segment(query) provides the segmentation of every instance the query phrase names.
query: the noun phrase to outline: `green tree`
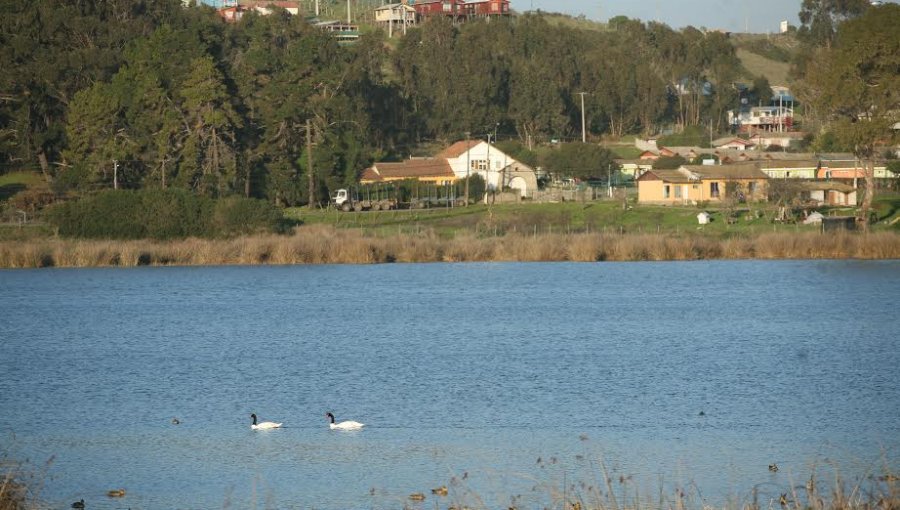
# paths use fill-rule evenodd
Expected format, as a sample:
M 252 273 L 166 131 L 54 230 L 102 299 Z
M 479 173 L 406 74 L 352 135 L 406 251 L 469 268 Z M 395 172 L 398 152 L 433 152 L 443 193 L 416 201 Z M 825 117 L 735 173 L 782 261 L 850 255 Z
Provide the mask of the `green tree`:
M 830 129 L 838 139 L 853 149 L 854 154 L 862 161 L 865 168 L 866 193 L 862 205 L 862 216 L 867 225 L 869 212 L 875 194 L 874 163 L 879 144 L 896 138 L 895 124 L 900 121 L 900 95 L 895 91 L 900 90 L 900 34 L 896 29 L 900 21 L 900 6 L 892 4 L 869 8 L 863 16 L 843 23 L 839 28 L 834 44 L 820 49 L 813 57 L 812 65 L 816 72 L 807 76 L 801 89 L 804 98 L 826 114 Z
M 10 123 L 1 131 L 7 135 L 1 156 L 7 161 L 14 160 L 18 167 L 39 169 L 48 181 L 54 177 L 57 168 L 71 168 L 66 165 L 56 165 L 66 147 L 66 119 L 69 107 L 77 92 L 99 81 L 106 81 L 116 72 L 123 59 L 122 49 L 132 41 L 148 34 L 157 23 L 182 20 L 185 11 L 177 0 L 116 0 L 108 1 L 90 0 L 74 2 L 59 0 L 39 0 L 20 2 L 4 0 L 0 20 L 0 66 L 4 71 L 0 76 L 0 117 Z
M 799 14 L 801 26 L 798 30 L 798 37 L 810 46 L 830 46 L 836 36 L 840 23 L 860 15 L 870 6 L 869 0 L 803 0 Z
M 579 143 L 562 143 L 559 148 L 544 155 L 542 162 L 544 167 L 551 172 L 564 177 L 574 177 L 586 180 L 593 179 L 606 179 L 611 171 L 615 170 L 614 156 L 609 150 L 598 145 Z
M 188 129 L 182 153 L 182 161 L 177 180 L 182 185 L 212 196 L 221 196 L 233 191 L 236 180 L 237 165 L 236 156 L 237 145 L 236 132 L 242 123 L 230 101 L 230 97 L 225 88 L 222 75 L 211 57 L 201 57 L 191 61 L 192 70 L 185 81 L 181 90 L 182 106 Z
M 114 86 L 98 81 L 92 86 L 75 94 L 69 107 L 68 134 L 68 148 L 64 153 L 66 159 L 74 162 L 73 169 L 85 179 L 78 178 L 70 183 L 79 186 L 86 186 L 97 183 L 112 187 L 115 172 L 117 181 L 124 182 L 123 175 L 118 175 L 117 161 L 130 160 L 135 147 L 127 131 L 122 117 L 121 94 Z

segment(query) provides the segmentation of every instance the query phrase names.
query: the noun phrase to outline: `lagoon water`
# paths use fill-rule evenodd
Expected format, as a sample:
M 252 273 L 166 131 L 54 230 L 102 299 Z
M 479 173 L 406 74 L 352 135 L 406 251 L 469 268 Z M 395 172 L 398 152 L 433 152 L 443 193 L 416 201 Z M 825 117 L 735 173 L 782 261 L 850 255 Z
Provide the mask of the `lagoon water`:
M 444 508 L 453 503 L 478 508 L 561 508 L 558 497 L 606 492 L 605 468 L 618 495 L 641 493 L 658 502 L 683 489 L 699 502 L 718 506 L 750 500 L 754 487 L 763 506 L 815 473 L 828 488 L 835 469 L 851 483 L 900 468 L 900 333 L 896 302 L 900 292 L 900 261 L 727 261 L 713 262 L 558 264 L 486 264 L 22 270 L 0 272 L 0 454 L 25 461 L 42 482 L 39 495 L 53 509 L 84 498 L 90 509 L 227 508 L 365 509 Z M 329 431 L 324 413 L 367 423 L 361 432 Z M 282 430 L 251 432 L 249 414 L 284 423 Z M 428 489 L 448 484 L 449 497 L 433 497 Z M 107 489 L 127 488 L 124 499 L 106 498 Z M 427 493 L 421 504 L 406 499 L 413 492 Z

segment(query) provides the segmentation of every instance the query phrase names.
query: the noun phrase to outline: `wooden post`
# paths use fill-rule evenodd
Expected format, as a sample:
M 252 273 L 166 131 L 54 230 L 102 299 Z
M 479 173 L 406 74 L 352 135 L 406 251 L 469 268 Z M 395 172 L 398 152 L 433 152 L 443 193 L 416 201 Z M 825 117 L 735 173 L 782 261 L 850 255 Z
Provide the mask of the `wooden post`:
M 309 195 L 308 208 L 313 210 L 315 206 L 315 182 L 313 169 L 312 146 L 311 127 L 311 123 L 308 118 L 306 121 L 306 134 L 308 177 L 308 193 Z

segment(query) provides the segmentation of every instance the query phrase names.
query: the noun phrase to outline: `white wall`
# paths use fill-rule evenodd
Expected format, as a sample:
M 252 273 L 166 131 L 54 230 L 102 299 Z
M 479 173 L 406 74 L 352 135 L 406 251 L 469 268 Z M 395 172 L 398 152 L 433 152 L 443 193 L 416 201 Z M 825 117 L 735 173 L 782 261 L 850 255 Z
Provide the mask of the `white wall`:
M 493 146 L 489 146 L 485 141 L 473 141 L 468 156 L 464 152 L 460 157 L 456 158 L 448 159 L 449 164 L 457 177 L 461 179 L 465 178 L 467 174 L 467 165 L 469 161 L 484 160 L 489 160 L 490 164 L 490 170 L 486 172 L 472 170 L 468 175 L 479 174 L 483 177 L 489 189 L 499 189 L 502 170 L 515 160 Z

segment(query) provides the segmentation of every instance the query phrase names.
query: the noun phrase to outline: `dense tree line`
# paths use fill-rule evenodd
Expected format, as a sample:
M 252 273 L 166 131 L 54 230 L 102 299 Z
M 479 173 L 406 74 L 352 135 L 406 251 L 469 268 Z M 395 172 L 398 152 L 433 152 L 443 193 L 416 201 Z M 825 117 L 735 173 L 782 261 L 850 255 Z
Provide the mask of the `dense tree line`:
M 826 141 L 851 151 L 863 163 L 866 190 L 862 204 L 862 218 L 867 224 L 875 193 L 874 163 L 885 154 L 893 155 L 900 137 L 896 126 L 900 125 L 900 35 L 896 28 L 900 23 L 900 6 L 893 4 L 874 6 L 863 0 L 804 0 L 801 20 L 805 25 L 799 30 L 804 46 L 797 61 L 798 91 L 803 101 L 808 104 L 808 119 L 810 124 L 821 128 L 820 144 Z
M 328 34 L 283 11 L 270 16 L 246 15 L 240 23 L 227 25 L 210 8 L 184 8 L 179 0 L 36 0 L 29 2 L 0 1 L 4 14 L 0 23 L 0 171 L 29 167 L 42 172 L 57 191 L 110 188 L 186 189 L 211 198 L 238 195 L 265 199 L 277 205 L 294 205 L 324 198 L 329 190 L 354 181 L 359 171 L 374 160 L 402 157 L 423 141 L 447 142 L 494 133 L 529 147 L 554 138 L 580 139 L 582 113 L 589 135 L 657 132 L 661 126 L 724 128 L 726 111 L 739 103 L 732 85 L 742 70 L 726 34 L 615 18 L 606 30 L 583 30 L 552 24 L 540 15 L 453 25 L 444 19 L 433 19 L 400 39 L 393 50 L 379 31 L 365 36 L 353 46 L 339 46 Z M 555 159 L 582 161 L 576 153 Z M 584 168 L 572 168 L 572 173 L 592 174 Z

